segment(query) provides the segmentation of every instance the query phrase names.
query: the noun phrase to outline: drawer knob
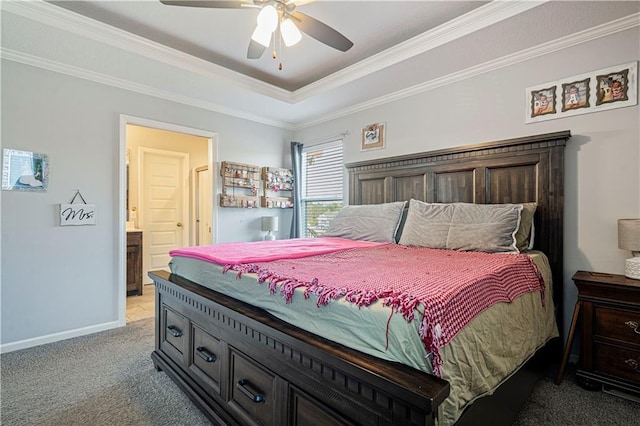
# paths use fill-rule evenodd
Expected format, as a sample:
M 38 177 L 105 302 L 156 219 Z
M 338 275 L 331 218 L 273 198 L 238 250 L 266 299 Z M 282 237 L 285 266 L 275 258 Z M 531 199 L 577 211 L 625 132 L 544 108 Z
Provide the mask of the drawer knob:
M 241 392 L 255 403 L 261 403 L 265 402 L 265 397 L 258 392 L 248 380 L 242 379 L 236 383 L 236 386 Z
M 196 348 L 196 354 L 206 362 L 210 363 L 216 361 L 216 359 L 215 355 L 210 352 L 204 347 L 201 346 Z
M 639 370 L 640 364 L 639 362 L 633 359 L 628 359 L 624 362 L 628 365 L 632 368 L 633 368 L 636 373 L 640 373 L 640 368 Z
M 171 325 L 170 324 L 167 328 L 167 329 L 173 336 L 174 337 L 178 338 L 182 336 L 182 331 L 175 326 Z
M 636 334 L 640 334 L 639 325 L 639 323 L 638 322 L 629 320 L 630 321 L 626 321 L 625 324 L 626 325 L 632 329 Z

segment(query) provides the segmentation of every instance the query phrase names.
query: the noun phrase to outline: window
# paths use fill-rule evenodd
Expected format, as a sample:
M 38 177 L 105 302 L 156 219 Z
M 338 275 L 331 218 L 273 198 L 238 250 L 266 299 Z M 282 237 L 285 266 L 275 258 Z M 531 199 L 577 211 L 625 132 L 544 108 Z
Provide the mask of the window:
M 326 143 L 303 147 L 302 158 L 302 187 L 301 210 L 302 224 L 301 237 L 312 237 L 324 235 L 331 220 L 343 206 L 343 146 L 342 139 Z

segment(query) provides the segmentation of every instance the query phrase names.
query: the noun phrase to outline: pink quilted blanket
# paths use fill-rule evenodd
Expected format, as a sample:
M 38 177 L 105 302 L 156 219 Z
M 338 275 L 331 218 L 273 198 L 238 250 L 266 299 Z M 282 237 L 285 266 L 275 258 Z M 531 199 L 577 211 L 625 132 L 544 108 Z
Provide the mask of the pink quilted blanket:
M 318 296 L 317 305 L 321 306 L 341 297 L 359 307 L 368 306 L 378 300 L 410 322 L 417 316 L 421 322 L 420 336 L 432 358 L 433 371 L 440 376 L 439 367 L 442 363 L 438 350 L 445 345 L 467 324 L 477 315 L 492 305 L 502 302 L 510 302 L 524 293 L 540 291 L 544 301 L 544 282 L 534 263 L 526 254 L 494 254 L 410 247 L 391 244 L 381 246 L 336 252 L 300 259 L 286 259 L 267 262 L 227 265 L 223 271 L 234 270 L 240 275 L 245 272 L 256 273 L 260 283 L 267 282 L 273 295 L 278 289 L 287 302 L 291 302 L 296 288 L 303 287 L 305 299 L 312 294 Z
M 389 243 L 380 243 L 360 241 L 329 237 L 321 238 L 307 238 L 253 242 L 225 243 L 212 245 L 183 248 L 170 251 L 170 256 L 180 256 L 193 258 L 222 265 L 233 265 L 260 262 L 265 262 L 283 259 L 294 259 L 356 248 L 363 248 L 384 245 Z

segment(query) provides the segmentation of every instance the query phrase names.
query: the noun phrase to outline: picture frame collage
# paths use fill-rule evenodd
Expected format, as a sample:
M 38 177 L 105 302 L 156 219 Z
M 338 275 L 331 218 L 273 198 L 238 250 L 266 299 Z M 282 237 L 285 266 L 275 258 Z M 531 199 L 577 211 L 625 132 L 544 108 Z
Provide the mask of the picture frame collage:
M 526 89 L 525 122 L 529 123 L 572 116 L 624 107 L 637 105 L 637 84 L 638 80 L 637 71 L 637 62 L 625 64 L 594 71 L 531 87 Z

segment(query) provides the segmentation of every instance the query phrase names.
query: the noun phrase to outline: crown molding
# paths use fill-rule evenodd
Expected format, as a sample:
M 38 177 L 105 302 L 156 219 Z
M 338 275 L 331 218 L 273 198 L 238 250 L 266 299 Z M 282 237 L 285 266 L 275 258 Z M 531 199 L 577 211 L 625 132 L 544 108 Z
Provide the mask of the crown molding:
M 353 81 L 435 48 L 488 26 L 531 9 L 547 2 L 549 0 L 533 1 L 493 1 L 464 15 L 360 62 L 292 92 L 182 52 L 40 0 L 28 1 L 2 1 L 2 9 L 14 14 L 115 47 L 215 80 L 222 80 L 240 87 L 287 103 L 294 104 L 310 97 Z
M 293 130 L 298 130 L 316 125 L 412 96 L 421 93 L 494 71 L 580 44 L 611 35 L 640 26 L 640 12 L 567 36 L 527 49 L 435 79 L 358 104 L 312 120 L 296 124 Z
M 291 103 L 291 92 L 237 72 L 136 35 L 40 0 L 31 0 L 27 1 L 1 1 L 2 10 L 68 32 L 87 38 L 163 63 L 215 80 L 249 90 L 287 103 Z
M 207 110 L 259 123 L 289 130 L 293 130 L 293 125 L 289 122 L 270 120 L 235 109 L 199 99 L 179 94 L 175 92 L 156 88 L 89 70 L 28 54 L 3 47 L 0 51 L 0 58 L 71 76 L 122 89 Z
M 438 78 L 306 121 L 295 123 L 267 119 L 235 109 L 170 91 L 155 88 L 119 78 L 4 48 L 0 49 L 0 57 L 13 61 L 163 99 L 172 101 L 288 130 L 299 130 L 431 90 L 573 46 L 629 29 L 640 26 L 640 12 L 556 40 Z M 338 80 L 345 77 L 342 71 L 323 79 L 322 87 L 315 89 L 309 85 L 294 93 L 271 86 L 276 93 L 262 90 L 267 84 L 202 60 L 193 57 L 139 37 L 37 0 L 25 2 L 1 1 L 1 9 L 68 31 L 67 25 L 73 28 L 72 32 L 119 47 L 213 79 L 225 78 L 234 83 L 244 80 L 252 84 L 243 86 L 256 93 L 289 103 L 308 97 L 330 88 L 333 79 Z M 370 58 L 363 62 L 375 62 L 365 66 L 374 66 L 376 61 L 387 62 L 381 69 L 400 57 L 404 51 L 425 51 L 436 47 L 435 43 L 453 40 L 458 25 L 449 25 L 449 31 L 438 27 L 438 34 L 423 34 L 379 55 L 390 57 Z M 516 8 L 527 2 L 494 2 L 504 7 L 490 10 L 486 6 L 479 8 L 486 19 L 477 29 L 487 25 L 490 19 L 498 19 L 499 13 L 515 15 Z M 357 68 L 360 63 L 344 70 L 344 74 L 350 74 L 351 80 L 362 77 Z M 474 12 L 458 18 L 470 25 L 467 20 Z M 345 80 L 333 87 L 345 84 Z M 214 69 L 223 71 L 213 73 Z M 534 2 L 536 6 L 543 2 Z
M 468 13 L 379 53 L 297 90 L 292 95 L 292 101 L 295 103 L 323 92 L 332 89 L 376 72 L 448 43 L 482 29 L 546 3 L 548 0 L 541 1 L 493 1 Z

